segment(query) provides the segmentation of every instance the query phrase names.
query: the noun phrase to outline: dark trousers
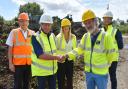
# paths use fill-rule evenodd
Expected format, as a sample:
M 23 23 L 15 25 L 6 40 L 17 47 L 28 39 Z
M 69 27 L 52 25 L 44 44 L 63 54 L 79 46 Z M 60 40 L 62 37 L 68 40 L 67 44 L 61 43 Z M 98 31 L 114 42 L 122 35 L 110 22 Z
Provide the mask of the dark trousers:
M 119 63 L 115 61 L 114 63 L 113 61 L 109 69 L 109 72 L 111 84 L 111 89 L 117 89 L 117 80 L 116 75 L 117 63 Z
M 58 70 L 57 74 L 58 82 L 58 89 L 73 89 L 73 61 L 69 61 L 67 60 L 63 63 L 58 63 Z M 65 78 L 66 76 L 66 80 L 65 82 Z
M 38 82 L 38 89 L 45 89 L 46 87 L 46 82 L 47 80 L 49 89 L 56 89 L 56 75 L 51 75 L 47 76 L 37 76 Z
M 14 79 L 14 89 L 29 89 L 30 83 L 29 85 L 31 78 L 31 66 L 29 65 L 17 65 L 15 66 Z

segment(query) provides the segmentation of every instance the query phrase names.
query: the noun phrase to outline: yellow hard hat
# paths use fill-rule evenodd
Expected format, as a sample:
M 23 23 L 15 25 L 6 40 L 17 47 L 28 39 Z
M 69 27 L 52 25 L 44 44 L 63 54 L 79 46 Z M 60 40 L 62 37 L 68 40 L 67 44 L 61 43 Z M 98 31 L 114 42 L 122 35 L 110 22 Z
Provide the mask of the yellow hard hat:
M 64 18 L 61 22 L 61 27 L 66 26 L 71 26 L 71 23 L 68 19 Z
M 83 22 L 90 19 L 96 18 L 96 17 L 95 13 L 91 10 L 87 10 L 83 13 L 82 18 L 82 22 Z

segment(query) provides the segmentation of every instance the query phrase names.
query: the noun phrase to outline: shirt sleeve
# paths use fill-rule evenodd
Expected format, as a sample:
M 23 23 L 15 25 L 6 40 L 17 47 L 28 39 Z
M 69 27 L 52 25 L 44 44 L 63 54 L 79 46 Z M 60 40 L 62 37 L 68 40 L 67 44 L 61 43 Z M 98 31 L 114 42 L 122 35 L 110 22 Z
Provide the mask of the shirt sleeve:
M 123 41 L 122 34 L 118 29 L 115 36 L 115 38 L 117 42 L 118 48 L 121 49 L 123 48 Z
M 13 31 L 11 31 L 6 41 L 6 43 L 7 45 L 12 47 L 13 45 Z
M 38 58 L 41 54 L 45 53 L 43 51 L 43 49 L 40 44 L 37 40 L 35 36 L 32 36 L 32 45 L 35 53 Z

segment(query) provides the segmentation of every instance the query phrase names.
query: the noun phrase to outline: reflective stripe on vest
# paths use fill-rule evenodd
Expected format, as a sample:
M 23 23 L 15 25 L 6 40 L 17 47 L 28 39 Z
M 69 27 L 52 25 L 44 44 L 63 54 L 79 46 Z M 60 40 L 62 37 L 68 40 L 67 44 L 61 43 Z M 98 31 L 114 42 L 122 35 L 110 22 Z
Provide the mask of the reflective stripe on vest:
M 30 44 L 21 42 L 15 42 L 17 43 L 13 45 L 16 46 L 24 46 L 22 45 L 30 46 Z
M 96 65 L 92 64 L 91 66 L 95 68 L 102 68 L 109 67 L 109 64 Z M 90 67 L 90 64 L 89 63 L 85 63 L 85 67 L 86 66 Z
M 51 51 L 45 51 L 45 48 L 42 40 L 41 37 L 39 34 L 38 37 L 39 37 L 39 39 L 41 46 L 45 52 L 46 54 L 52 54 L 56 52 L 56 50 L 53 50 L 51 49 Z M 54 38 L 54 42 L 55 42 L 55 38 Z M 54 36 L 53 37 L 54 37 Z M 51 52 L 52 51 L 52 52 Z
M 86 41 L 88 34 L 88 32 L 85 36 L 84 43 L 84 48 L 85 50 Z
M 31 58 L 31 56 L 29 55 L 15 55 L 12 57 L 17 58 Z
M 113 28 L 111 34 L 111 36 L 113 36 L 115 31 L 117 30 Z
M 86 39 L 88 35 L 89 34 L 85 34 L 84 44 L 78 44 L 78 48 L 79 47 L 83 49 L 85 49 Z
M 117 29 L 113 28 L 111 34 L 111 35 L 114 39 L 114 45 L 117 45 L 117 43 L 115 39 L 115 35 L 117 31 Z M 112 49 L 114 50 L 110 50 L 110 53 L 114 51 L 116 51 L 116 53 L 119 53 L 118 47 L 116 50 Z
M 83 49 L 84 49 L 84 45 L 80 44 L 78 44 L 78 47 L 82 48 Z
M 67 50 L 65 49 L 61 49 L 61 48 L 58 50 L 65 52 Z
M 43 42 L 40 35 L 38 35 L 40 43 L 43 49 L 44 50 L 45 50 Z
M 104 44 L 103 46 L 104 42 L 104 38 L 105 34 L 104 32 L 102 35 L 100 46 L 100 48 L 99 49 L 95 48 L 93 48 L 93 52 L 102 53 L 106 53 L 108 51 L 104 49 Z M 91 51 L 91 48 L 87 48 L 86 45 L 86 41 L 88 34 L 88 32 L 86 36 L 85 34 L 84 46 L 84 50 Z
M 57 60 L 50 60 L 37 58 L 36 54 L 34 52 L 32 55 L 32 76 L 46 76 L 55 74 L 57 71 L 57 67 L 58 69 L 57 64 Z M 36 38 L 37 40 L 40 44 L 43 50 L 44 54 L 48 54 L 53 55 L 54 52 L 56 52 L 56 46 L 52 35 L 49 36 L 49 40 L 48 38 L 42 31 L 39 35 L 38 34 Z M 51 46 L 50 44 L 51 42 Z
M 107 53 L 107 50 L 103 49 L 104 50 L 100 49 L 93 48 L 93 52 L 100 53 Z M 85 48 L 86 51 L 91 51 L 91 48 Z
M 99 49 L 95 48 L 93 48 L 93 52 L 100 53 L 110 53 L 115 52 L 115 49 L 107 50 L 105 50 L 103 45 L 104 43 L 104 39 L 105 33 L 103 33 L 102 36 L 100 47 Z M 87 48 L 86 45 L 86 41 L 88 34 L 86 34 L 85 37 L 84 41 L 84 45 L 80 44 L 77 46 L 87 51 L 91 51 L 91 48 Z M 76 54 L 75 51 L 74 53 Z M 118 51 L 117 50 L 117 52 L 118 52 Z
M 60 41 L 59 45 L 60 44 L 58 47 L 59 51 L 61 49 L 62 43 L 62 35 L 61 33 Z
M 112 53 L 115 52 L 115 49 L 110 49 L 112 50 L 108 50 L 108 53 Z
M 111 34 L 112 38 L 114 35 L 114 44 L 118 44 L 117 43 L 115 39 L 115 34 L 117 31 L 118 30 L 113 28 Z
M 30 43 L 20 42 L 18 39 L 18 32 L 16 32 L 15 37 L 16 35 L 15 39 L 16 37 L 16 44 L 15 42 L 14 46 L 24 46 L 22 45 L 30 46 L 31 44 Z
M 77 52 L 74 50 L 71 52 L 74 53 L 77 59 L 78 55 L 79 56 Z
M 35 65 L 35 66 L 45 70 L 52 71 L 53 71 L 53 65 L 52 67 L 44 66 L 41 64 L 40 66 L 40 64 L 33 61 L 32 60 L 32 64 Z M 54 67 L 55 69 L 57 68 L 55 67 Z
M 99 48 L 95 48 L 94 46 L 93 51 L 93 52 L 97 53 L 104 54 L 108 53 L 108 50 L 105 50 L 104 45 L 104 41 L 105 33 L 102 33 L 100 44 L 100 47 Z M 85 62 L 85 66 L 87 66 L 91 68 L 91 67 L 94 68 L 104 68 L 109 67 L 109 64 L 108 63 L 97 65 L 90 63 L 92 64 Z M 86 44 L 87 37 L 86 36 L 88 35 L 86 35 L 84 41 L 84 46 L 85 44 L 84 49 L 86 51 L 92 52 L 91 51 L 93 50 L 90 48 L 86 47 L 87 42 Z M 109 52 L 111 52 L 110 50 Z M 88 33 L 87 32 L 87 34 L 88 34 Z
M 32 33 L 31 30 L 27 30 L 27 33 L 28 37 L 25 39 L 23 36 L 22 31 L 21 33 L 20 28 L 16 29 L 14 29 L 13 32 L 13 43 L 14 41 L 13 48 L 13 64 L 16 65 L 26 65 L 26 64 L 30 65 L 31 63 L 31 56 L 32 50 L 31 41 L 31 37 Z M 30 37 L 28 36 L 30 35 Z

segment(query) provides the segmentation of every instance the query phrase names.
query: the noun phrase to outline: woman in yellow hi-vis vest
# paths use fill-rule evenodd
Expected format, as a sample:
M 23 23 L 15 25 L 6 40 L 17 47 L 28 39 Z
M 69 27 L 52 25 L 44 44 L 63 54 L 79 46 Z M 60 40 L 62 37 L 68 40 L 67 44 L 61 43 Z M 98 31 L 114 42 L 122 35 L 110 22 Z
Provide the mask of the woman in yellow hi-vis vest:
M 57 36 L 56 38 L 57 48 L 57 53 L 61 55 L 64 55 L 68 52 L 74 49 L 74 47 L 75 49 L 77 44 L 76 40 L 76 36 L 75 35 L 71 33 L 71 22 L 67 19 L 66 18 L 62 20 L 61 23 L 61 28 L 62 28 L 60 32 Z M 58 83 L 58 89 L 73 89 L 73 61 L 70 61 L 66 59 L 63 63 L 59 63 L 58 61 L 58 69 L 57 73 Z M 67 80 L 65 82 L 65 76 Z M 65 85 L 66 82 L 66 87 Z

